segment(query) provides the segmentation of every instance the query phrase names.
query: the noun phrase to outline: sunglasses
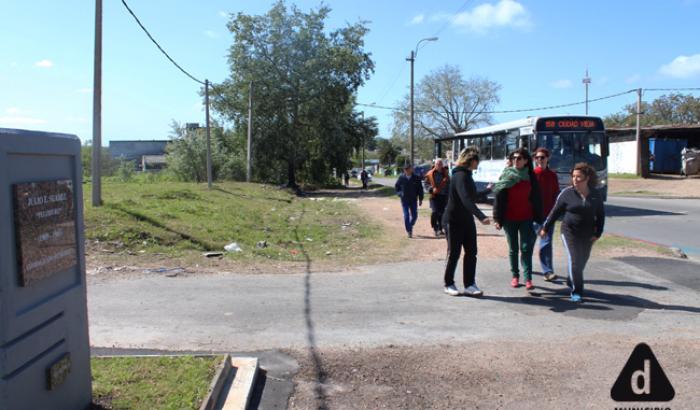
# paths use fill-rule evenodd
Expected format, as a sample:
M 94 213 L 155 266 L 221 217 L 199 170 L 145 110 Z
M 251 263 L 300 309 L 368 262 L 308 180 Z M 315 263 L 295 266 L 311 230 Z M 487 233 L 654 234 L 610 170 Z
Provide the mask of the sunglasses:
M 515 161 L 520 160 L 525 160 L 525 157 L 524 157 L 517 155 L 518 156 L 513 156 L 512 155 L 511 160 Z
M 534 158 L 537 160 L 542 160 L 548 158 L 545 156 L 535 156 Z

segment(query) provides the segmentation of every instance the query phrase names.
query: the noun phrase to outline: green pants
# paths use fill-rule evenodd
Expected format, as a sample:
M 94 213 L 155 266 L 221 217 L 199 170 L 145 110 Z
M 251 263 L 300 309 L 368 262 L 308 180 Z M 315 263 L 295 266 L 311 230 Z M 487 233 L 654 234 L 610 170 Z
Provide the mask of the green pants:
M 526 221 L 507 221 L 503 223 L 503 228 L 505 232 L 509 248 L 509 257 L 511 272 L 513 277 L 519 277 L 518 253 L 520 252 L 520 262 L 522 267 L 525 280 L 532 280 L 532 258 L 534 246 L 536 240 L 536 236 L 533 227 L 533 220 Z

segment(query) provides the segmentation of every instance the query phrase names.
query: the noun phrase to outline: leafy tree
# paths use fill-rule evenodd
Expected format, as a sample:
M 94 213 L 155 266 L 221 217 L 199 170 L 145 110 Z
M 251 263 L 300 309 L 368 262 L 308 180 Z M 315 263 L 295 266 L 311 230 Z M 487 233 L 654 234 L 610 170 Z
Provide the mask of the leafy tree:
M 451 135 L 491 123 L 493 119 L 489 113 L 500 101 L 498 95 L 501 85 L 484 78 L 475 77 L 465 80 L 458 66 L 444 65 L 423 78 L 414 90 L 414 144 L 419 157 L 424 158 L 431 158 L 433 154 L 433 138 Z M 410 95 L 406 95 L 400 104 L 400 109 L 393 113 L 392 141 L 408 148 L 408 141 L 410 122 Z
M 357 140 L 358 119 L 352 108 L 356 91 L 369 78 L 374 66 L 369 54 L 364 51 L 364 37 L 368 31 L 363 21 L 332 31 L 327 30 L 324 23 L 331 11 L 326 5 L 304 14 L 295 6 L 287 7 L 284 1 L 277 1 L 265 15 L 253 16 L 238 13 L 227 25 L 235 40 L 229 50 L 230 77 L 214 88 L 213 107 L 233 123 L 236 131 L 241 133 L 247 126 L 247 112 L 248 96 L 251 82 L 254 105 L 253 115 L 254 135 L 253 149 L 255 178 L 260 180 L 281 182 L 285 180 L 291 187 L 296 187 L 297 178 L 315 183 L 329 178 L 332 168 L 344 169 L 352 153 L 362 142 Z
M 677 124 L 696 124 L 700 123 L 700 99 L 691 95 L 686 95 L 678 93 L 674 93 L 667 95 L 663 95 L 649 103 L 642 102 L 641 110 L 642 114 L 640 120 L 642 126 L 664 125 Z M 604 118 L 606 127 L 632 127 L 636 126 L 636 114 L 637 110 L 636 103 L 626 105 L 621 112 L 609 115 Z
M 120 165 L 119 160 L 112 157 L 107 148 L 101 146 L 101 158 L 100 162 L 101 174 L 103 176 L 110 176 L 114 175 Z M 92 167 L 92 141 L 86 141 L 81 148 L 81 158 L 83 169 L 83 177 L 87 179 L 91 177 Z
M 380 163 L 385 165 L 389 165 L 394 164 L 397 157 L 400 153 L 400 148 L 394 145 L 390 140 L 384 139 L 379 139 L 377 142 L 377 149 Z

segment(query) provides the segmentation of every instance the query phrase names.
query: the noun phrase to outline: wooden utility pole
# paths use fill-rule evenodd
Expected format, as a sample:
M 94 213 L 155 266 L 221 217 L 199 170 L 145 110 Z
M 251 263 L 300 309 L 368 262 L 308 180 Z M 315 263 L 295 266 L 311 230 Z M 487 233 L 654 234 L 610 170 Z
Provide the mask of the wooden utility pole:
M 102 205 L 101 196 L 101 150 L 102 146 L 101 139 L 101 115 L 102 51 L 102 0 L 96 0 L 95 7 L 95 28 L 93 94 L 93 127 L 92 150 L 92 162 L 91 166 L 92 180 L 92 203 L 93 207 L 98 207 Z
M 641 128 L 641 117 L 642 95 L 642 89 L 638 87 L 637 92 L 637 99 L 636 122 L 636 148 L 637 154 L 636 173 L 638 176 L 642 176 L 642 157 Z
M 207 174 L 208 188 L 211 189 L 212 187 L 212 163 L 211 152 L 210 129 L 209 101 L 209 82 L 207 78 L 205 81 L 205 100 L 206 110 L 205 108 L 206 116 L 206 129 L 207 151 L 207 160 L 206 164 L 207 168 Z
M 253 83 L 254 82 L 250 81 L 249 86 L 249 94 L 248 117 L 247 140 L 247 161 L 246 182 L 251 182 L 252 166 L 251 162 L 252 160 L 252 115 L 253 93 Z

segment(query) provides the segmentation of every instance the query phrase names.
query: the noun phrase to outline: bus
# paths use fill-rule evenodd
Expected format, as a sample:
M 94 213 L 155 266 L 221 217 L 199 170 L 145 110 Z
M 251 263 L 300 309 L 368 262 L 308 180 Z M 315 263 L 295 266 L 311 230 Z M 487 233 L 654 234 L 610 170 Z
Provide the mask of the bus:
M 562 189 L 570 184 L 570 171 L 576 163 L 585 162 L 594 167 L 597 173 L 599 184 L 598 188 L 605 200 L 607 200 L 607 160 L 609 148 L 602 119 L 598 117 L 586 116 L 541 116 L 522 119 L 458 133 L 453 136 L 435 139 L 435 157 L 442 157 L 442 147 L 444 142 L 452 142 L 455 153 L 467 146 L 475 146 L 479 148 L 481 160 L 478 169 L 474 172 L 473 177 L 478 189 L 483 190 L 488 183 L 497 181 L 505 165 L 505 160 L 509 153 L 520 147 L 525 147 L 531 152 L 540 147 L 547 148 L 551 154 L 549 165 L 552 170 L 556 172 Z

